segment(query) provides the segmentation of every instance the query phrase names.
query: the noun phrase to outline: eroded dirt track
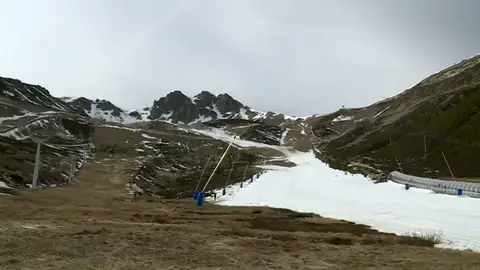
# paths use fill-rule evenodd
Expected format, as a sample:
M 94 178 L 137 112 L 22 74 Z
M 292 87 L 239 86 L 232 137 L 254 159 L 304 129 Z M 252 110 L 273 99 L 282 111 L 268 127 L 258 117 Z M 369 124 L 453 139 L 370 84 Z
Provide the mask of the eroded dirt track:
M 379 233 L 365 226 L 280 209 L 236 207 L 222 207 L 213 205 L 197 208 L 193 200 L 173 200 L 158 202 L 147 202 L 143 200 L 132 202 L 124 187 L 128 177 L 128 169 L 135 161 L 124 157 L 105 160 L 100 163 L 89 163 L 77 177 L 78 182 L 62 187 L 39 191 L 24 191 L 18 197 L 0 196 L 0 269 L 479 269 L 480 257 L 477 253 L 437 249 L 426 247 L 427 243 L 415 239 Z

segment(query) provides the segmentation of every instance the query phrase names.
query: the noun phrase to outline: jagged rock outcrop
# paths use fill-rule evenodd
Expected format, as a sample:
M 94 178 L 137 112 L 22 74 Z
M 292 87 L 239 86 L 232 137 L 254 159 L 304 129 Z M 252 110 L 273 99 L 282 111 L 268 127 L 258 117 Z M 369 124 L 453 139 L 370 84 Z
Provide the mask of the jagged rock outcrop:
M 180 122 L 189 123 L 198 118 L 199 115 L 196 107 L 193 103 L 191 99 L 185 95 L 180 91 L 174 91 L 154 102 L 152 107 L 148 118 L 152 120 L 163 119 L 170 120 L 174 123 Z
M 85 113 L 91 117 L 104 120 L 108 122 L 116 122 L 126 124 L 130 124 L 136 122 L 155 120 L 164 121 L 175 124 L 179 123 L 188 124 L 202 122 L 204 123 L 224 119 L 243 119 L 255 121 L 266 121 L 271 125 L 279 125 L 286 120 L 295 120 L 296 118 L 290 117 L 282 114 L 271 112 L 266 113 L 254 110 L 238 101 L 228 94 L 223 94 L 215 95 L 207 91 L 203 91 L 193 97 L 187 96 L 179 90 L 175 90 L 164 97 L 154 101 L 152 106 L 144 108 L 141 110 L 132 110 L 128 111 L 120 108 L 106 100 L 92 100 L 82 97 L 73 99 L 67 97 L 61 98 L 73 107 Z
M 70 98 L 64 98 L 62 99 L 67 100 L 70 105 L 75 107 L 84 112 L 89 116 L 93 118 L 99 119 L 111 122 L 128 123 L 139 121 L 143 118 L 140 113 L 136 111 L 128 112 L 118 107 L 109 101 L 105 100 L 95 99 L 97 100 L 91 100 L 84 97 L 74 99 Z
M 241 110 L 247 111 L 247 108 L 241 103 L 227 94 L 221 94 L 216 96 L 207 91 L 203 91 L 193 98 L 188 97 L 181 92 L 177 90 L 155 101 L 150 111 L 149 119 L 154 120 L 168 120 L 175 124 L 179 122 L 187 124 L 196 121 L 208 121 L 220 119 L 240 117 Z

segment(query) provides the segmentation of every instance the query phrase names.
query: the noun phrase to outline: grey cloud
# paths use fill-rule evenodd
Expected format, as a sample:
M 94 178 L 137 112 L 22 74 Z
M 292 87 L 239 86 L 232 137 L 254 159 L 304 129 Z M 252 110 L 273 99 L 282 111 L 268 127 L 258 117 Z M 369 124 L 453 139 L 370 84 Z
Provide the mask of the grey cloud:
M 425 77 L 453 63 L 478 53 L 479 36 L 476 31 L 479 24 L 475 13 L 480 7 L 478 1 L 430 0 L 416 1 L 372 0 L 306 0 L 298 1 L 276 0 L 204 0 L 200 1 L 110 0 L 99 1 L 25 0 L 5 0 L 0 2 L 0 10 L 9 10 L 0 17 L 0 76 L 9 76 L 46 86 L 56 95 L 103 97 L 125 108 L 149 106 L 153 100 L 175 89 L 180 89 L 191 96 L 205 89 L 216 93 L 227 92 L 249 106 L 263 110 L 273 110 L 295 115 L 330 112 L 343 106 L 363 106 L 399 92 L 415 84 Z

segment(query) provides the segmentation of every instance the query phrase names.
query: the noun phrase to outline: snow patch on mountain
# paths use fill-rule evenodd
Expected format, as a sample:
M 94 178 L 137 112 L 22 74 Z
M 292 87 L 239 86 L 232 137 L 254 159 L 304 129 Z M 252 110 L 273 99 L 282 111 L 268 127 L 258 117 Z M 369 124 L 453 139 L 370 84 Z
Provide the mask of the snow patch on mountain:
M 92 103 L 90 109 L 91 110 L 85 110 L 85 111 L 90 117 L 104 120 L 108 122 L 117 122 L 127 124 L 135 122 L 139 120 L 123 112 L 118 116 L 114 115 L 115 114 L 113 110 L 105 110 L 99 109 L 95 103 Z
M 338 116 L 331 121 L 333 122 L 337 122 L 350 121 L 354 119 L 354 116 L 350 116 L 340 115 Z
M 118 123 L 127 124 L 138 122 L 147 119 L 149 111 L 138 111 L 140 110 L 127 111 L 120 108 L 108 101 L 99 99 L 93 100 L 81 97 L 80 98 L 68 97 L 62 97 L 61 99 L 65 102 L 71 105 L 81 109 L 91 118 L 103 120 L 109 122 L 114 122 Z
M 264 121 L 270 119 L 285 121 L 295 121 L 301 118 L 273 112 L 264 112 L 252 109 L 242 104 L 226 94 L 222 94 L 217 96 L 205 91 L 193 97 L 187 97 L 181 92 L 177 90 L 154 102 L 153 106 L 142 109 L 125 110 L 118 107 L 106 100 L 92 100 L 82 97 L 78 98 L 72 97 L 62 97 L 61 100 L 70 105 L 81 109 L 89 116 L 93 118 L 115 123 L 130 124 L 138 122 L 155 121 L 161 121 L 172 124 L 183 124 L 187 125 L 226 119 L 239 119 L 255 121 Z

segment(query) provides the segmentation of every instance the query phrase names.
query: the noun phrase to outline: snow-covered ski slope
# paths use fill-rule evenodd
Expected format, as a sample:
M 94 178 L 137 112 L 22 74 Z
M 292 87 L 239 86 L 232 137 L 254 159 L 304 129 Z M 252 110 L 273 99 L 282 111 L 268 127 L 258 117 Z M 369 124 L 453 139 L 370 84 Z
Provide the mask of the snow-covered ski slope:
M 361 175 L 353 175 L 329 168 L 326 164 L 315 158 L 312 152 L 306 153 L 283 151 L 291 161 L 295 162 L 297 166 L 289 168 L 281 167 L 272 167 L 252 183 L 245 183 L 243 189 L 237 185 L 229 188 L 226 196 L 222 196 L 222 190 L 217 190 L 217 203 L 224 205 L 247 206 L 267 206 L 285 208 L 297 211 L 308 212 L 313 212 L 323 216 L 346 220 L 368 225 L 378 230 L 400 234 L 421 233 L 429 233 L 440 234 L 444 242 L 438 246 L 453 248 L 480 251 L 480 199 L 448 195 L 436 194 L 428 190 L 412 188 L 408 191 L 401 185 L 392 182 L 377 184 Z M 218 137 L 217 133 L 211 135 Z

